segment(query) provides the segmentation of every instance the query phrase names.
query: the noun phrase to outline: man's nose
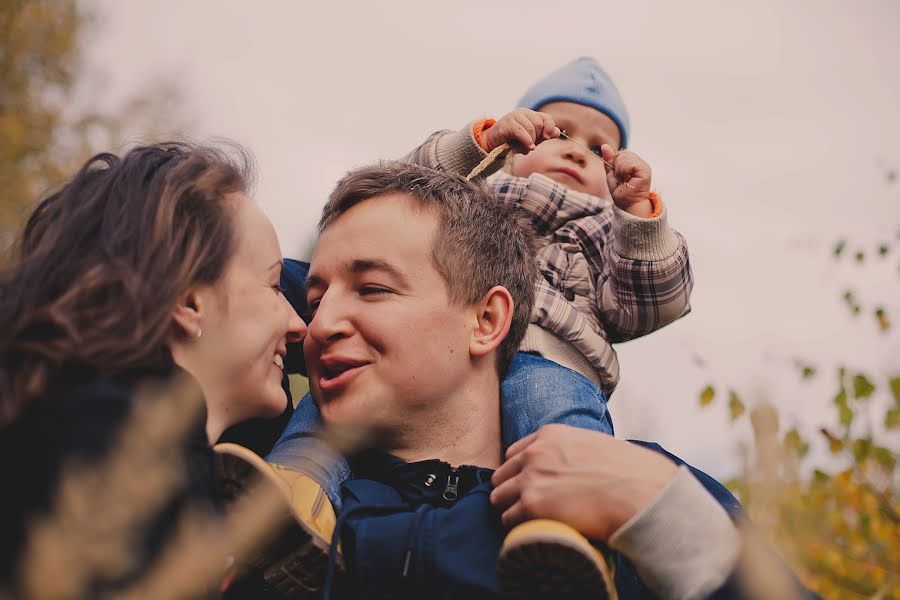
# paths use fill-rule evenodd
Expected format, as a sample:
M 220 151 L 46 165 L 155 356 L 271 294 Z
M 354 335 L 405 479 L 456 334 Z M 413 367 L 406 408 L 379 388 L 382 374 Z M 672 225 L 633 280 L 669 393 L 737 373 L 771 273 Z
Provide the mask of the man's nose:
M 321 345 L 349 335 L 352 331 L 352 324 L 348 304 L 337 292 L 331 293 L 327 292 L 319 301 L 309 327 L 309 335 Z

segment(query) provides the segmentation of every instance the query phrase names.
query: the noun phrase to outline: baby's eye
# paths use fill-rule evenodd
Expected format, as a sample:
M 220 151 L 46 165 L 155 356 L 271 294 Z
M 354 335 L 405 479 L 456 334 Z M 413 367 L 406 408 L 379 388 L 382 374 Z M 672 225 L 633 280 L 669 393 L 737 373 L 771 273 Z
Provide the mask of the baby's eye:
M 592 145 L 591 150 L 595 155 L 603 157 L 602 156 L 602 151 L 600 146 L 593 146 Z

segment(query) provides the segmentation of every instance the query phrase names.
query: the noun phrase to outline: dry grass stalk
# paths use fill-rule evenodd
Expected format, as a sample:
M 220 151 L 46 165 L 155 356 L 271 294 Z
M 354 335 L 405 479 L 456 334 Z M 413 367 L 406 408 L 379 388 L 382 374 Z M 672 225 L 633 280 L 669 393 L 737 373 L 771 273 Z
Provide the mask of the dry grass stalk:
M 126 575 L 136 567 L 142 540 L 136 538 L 147 524 L 185 482 L 184 443 L 187 434 L 196 423 L 202 401 L 199 390 L 189 378 L 184 378 L 170 385 L 149 385 L 138 391 L 130 414 L 105 459 L 95 464 L 73 464 L 64 469 L 51 513 L 31 526 L 21 565 L 19 598 L 72 599 L 85 597 L 93 581 L 114 581 Z

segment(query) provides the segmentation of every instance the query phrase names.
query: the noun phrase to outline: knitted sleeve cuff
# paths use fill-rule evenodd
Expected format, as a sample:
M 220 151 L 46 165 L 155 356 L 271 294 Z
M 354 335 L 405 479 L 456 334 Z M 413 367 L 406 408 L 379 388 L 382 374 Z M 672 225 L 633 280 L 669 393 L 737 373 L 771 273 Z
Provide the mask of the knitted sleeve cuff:
M 717 589 L 728 579 L 735 567 L 740 553 L 740 535 L 724 509 L 703 487 L 685 466 L 680 466 L 676 476 L 659 494 L 649 506 L 617 530 L 609 540 L 610 547 L 625 554 L 634 564 L 644 583 L 660 597 L 679 599 L 703 598 Z
M 497 122 L 491 118 L 486 118 L 473 123 L 472 128 L 473 136 L 480 148 L 488 152 L 490 151 L 485 148 L 482 138 L 482 133 L 486 130 L 493 126 Z
M 473 133 L 473 123 L 461 130 L 447 133 L 437 141 L 436 152 L 437 161 L 442 170 L 465 176 L 488 155 L 480 146 Z M 485 177 L 502 166 L 502 161 L 495 161 L 495 165 L 490 166 L 485 173 Z
M 613 209 L 615 216 L 613 220 L 614 244 L 615 250 L 622 258 L 653 261 L 663 260 L 672 257 L 678 250 L 682 243 L 681 238 L 668 226 L 666 208 L 662 200 L 653 192 L 650 199 L 653 204 L 653 215 L 648 218 L 634 216 L 614 205 Z

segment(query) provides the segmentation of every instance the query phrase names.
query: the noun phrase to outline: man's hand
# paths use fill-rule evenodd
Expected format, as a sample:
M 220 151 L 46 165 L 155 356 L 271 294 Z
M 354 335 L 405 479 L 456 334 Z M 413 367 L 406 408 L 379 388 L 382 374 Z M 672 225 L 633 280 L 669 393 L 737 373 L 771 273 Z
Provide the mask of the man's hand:
M 512 445 L 506 453 L 506 462 L 497 469 L 492 478 L 495 488 L 490 496 L 492 504 L 503 511 L 503 523 L 508 527 L 536 518 L 547 518 L 567 523 L 592 539 L 607 540 L 620 527 L 650 504 L 659 493 L 676 475 L 677 465 L 653 451 L 598 432 L 561 425 L 548 425 Z
M 601 155 L 606 164 L 606 172 L 608 185 L 615 203 L 619 208 L 636 216 L 648 217 L 654 212 L 650 201 L 651 169 L 649 164 L 632 151 L 624 150 L 617 153 L 610 145 L 604 143 L 601 147 Z
M 502 117 L 492 126 L 481 133 L 482 146 L 485 151 L 489 152 L 504 143 L 508 143 L 521 153 L 526 154 L 532 150 L 542 141 L 559 137 L 560 131 L 556 126 L 552 118 L 546 114 L 523 108 L 518 108 Z

